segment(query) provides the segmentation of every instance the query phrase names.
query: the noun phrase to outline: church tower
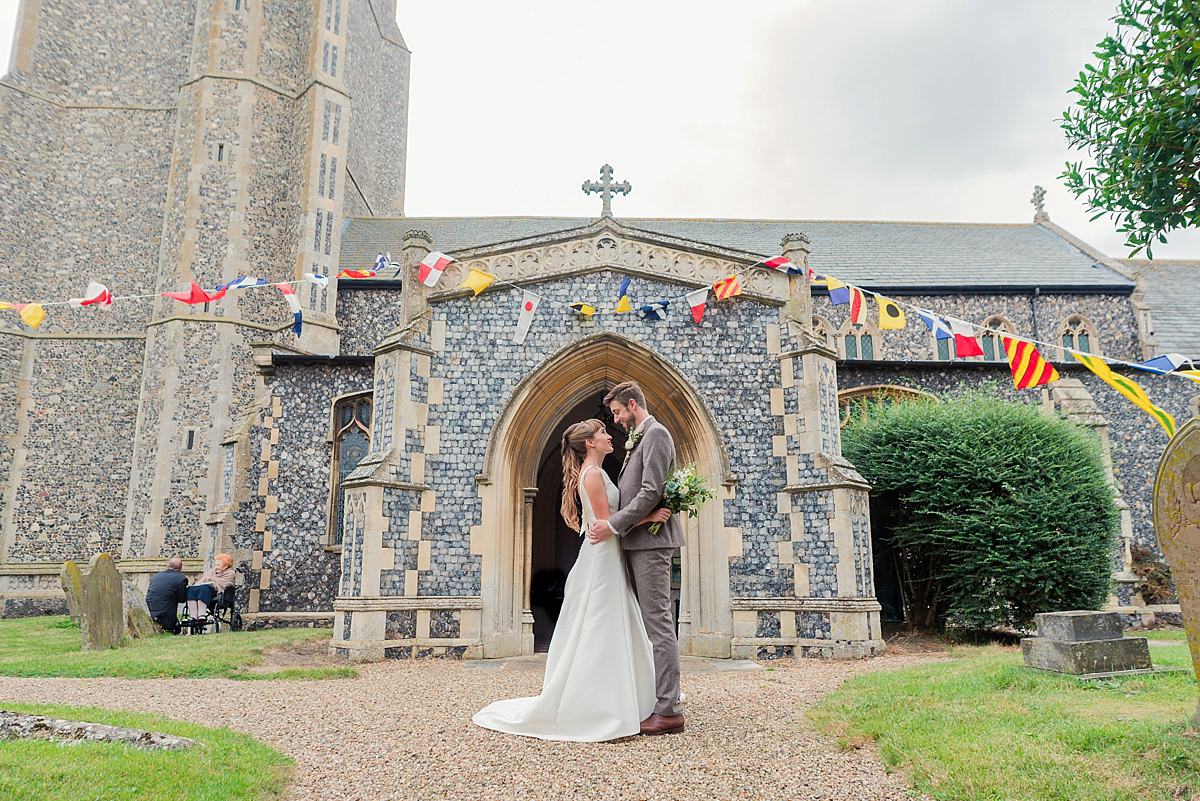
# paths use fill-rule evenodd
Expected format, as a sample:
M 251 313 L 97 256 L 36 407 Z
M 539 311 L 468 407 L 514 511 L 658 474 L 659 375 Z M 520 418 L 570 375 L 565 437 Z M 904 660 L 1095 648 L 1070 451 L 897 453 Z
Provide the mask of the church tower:
M 106 310 L 48 307 L 48 318 L 37 330 L 19 325 L 10 311 L 0 327 L 0 405 L 15 412 L 0 422 L 2 528 L 0 563 L 50 563 L 103 551 L 121 553 L 127 570 L 138 558 L 206 557 L 232 529 L 231 470 L 245 456 L 226 438 L 241 418 L 253 413 L 258 387 L 251 364 L 251 344 L 262 341 L 313 354 L 337 354 L 336 289 L 304 281 L 304 273 L 336 273 L 342 220 L 349 214 L 402 215 L 409 53 L 395 23 L 395 0 L 158 0 L 125 8 L 69 0 L 22 0 L 9 74 L 0 81 L 0 191 L 10 201 L 0 213 L 0 301 L 57 301 L 81 294 L 89 279 L 105 283 L 115 296 L 144 295 Z M 293 284 L 302 308 L 303 332 L 292 334 L 292 315 L 277 289 L 234 291 L 209 304 L 189 306 L 158 293 L 186 289 L 192 280 L 207 290 L 243 275 Z

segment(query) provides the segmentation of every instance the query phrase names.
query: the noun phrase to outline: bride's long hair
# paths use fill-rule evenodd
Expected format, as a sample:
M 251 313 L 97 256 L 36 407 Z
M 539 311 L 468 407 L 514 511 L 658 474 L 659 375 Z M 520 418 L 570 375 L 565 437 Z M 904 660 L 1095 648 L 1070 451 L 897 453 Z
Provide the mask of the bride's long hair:
M 560 511 L 564 519 L 573 530 L 578 530 L 580 526 L 580 507 L 578 496 L 580 469 L 587 454 L 586 441 L 593 438 L 605 427 L 602 421 L 595 419 L 590 419 L 571 425 L 563 434 L 561 446 L 563 473 L 563 487 Z

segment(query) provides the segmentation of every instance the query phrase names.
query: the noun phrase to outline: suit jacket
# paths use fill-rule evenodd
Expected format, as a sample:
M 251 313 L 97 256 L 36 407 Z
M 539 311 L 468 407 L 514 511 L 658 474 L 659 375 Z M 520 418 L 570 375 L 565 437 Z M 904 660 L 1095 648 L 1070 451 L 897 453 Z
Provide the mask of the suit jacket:
M 675 461 L 675 446 L 669 431 L 652 417 L 648 417 L 643 425 L 643 434 L 633 450 L 618 479 L 618 487 L 620 494 L 620 509 L 609 516 L 609 522 L 619 536 L 622 547 L 627 550 L 642 550 L 679 547 L 685 545 L 685 535 L 680 517 L 674 514 L 657 534 L 650 534 L 648 525 L 636 525 L 649 513 L 660 506 L 666 484 Z

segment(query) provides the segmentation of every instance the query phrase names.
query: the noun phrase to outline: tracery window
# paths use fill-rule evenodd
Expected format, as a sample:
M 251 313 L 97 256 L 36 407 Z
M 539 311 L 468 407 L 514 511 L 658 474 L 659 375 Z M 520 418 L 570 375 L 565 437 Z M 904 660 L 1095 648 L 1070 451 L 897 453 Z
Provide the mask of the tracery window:
M 841 424 L 845 425 L 851 418 L 856 417 L 864 421 L 868 418 L 872 407 L 881 405 L 922 400 L 940 400 L 937 396 L 925 391 L 912 388 L 892 385 L 868 385 L 843 390 L 838 393 L 838 400 Z
M 1002 340 L 1003 334 L 1016 334 L 1015 328 L 1005 317 L 994 315 L 984 320 L 981 338 L 981 346 L 984 354 L 983 358 L 988 361 L 1006 361 L 1007 357 Z
M 833 350 L 839 350 L 836 346 L 834 331 L 833 327 L 829 321 L 819 316 L 812 317 L 812 324 L 813 330 L 819 340 Z
M 871 323 L 855 325 L 847 319 L 840 330 L 838 338 L 838 348 L 841 356 L 845 359 L 873 360 L 882 358 L 880 345 L 882 338 L 878 329 Z
M 344 490 L 341 485 L 369 451 L 372 401 L 372 393 L 366 392 L 341 398 L 334 403 L 330 432 L 333 445 L 331 468 L 331 490 L 328 508 L 327 542 L 331 545 L 341 545 L 343 541 Z
M 1063 348 L 1062 359 L 1066 361 L 1074 358 L 1066 349 L 1070 349 L 1089 354 L 1100 354 L 1099 343 L 1095 328 L 1089 320 L 1081 315 L 1070 315 L 1059 326 L 1059 341 Z

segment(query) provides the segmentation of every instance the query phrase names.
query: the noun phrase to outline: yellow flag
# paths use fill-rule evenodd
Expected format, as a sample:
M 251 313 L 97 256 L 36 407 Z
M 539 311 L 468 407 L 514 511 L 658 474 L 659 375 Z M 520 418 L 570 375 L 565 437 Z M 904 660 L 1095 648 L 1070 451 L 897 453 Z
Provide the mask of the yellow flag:
M 1200 383 L 1200 370 L 1178 370 L 1177 373 L 1182 375 L 1195 382 Z
M 628 295 L 622 295 L 614 312 L 632 312 L 633 310 Z
M 470 288 L 476 296 L 484 290 L 495 280 L 495 276 L 480 270 L 475 269 L 471 269 L 469 274 L 459 288 Z
M 596 308 L 590 305 L 582 302 L 575 302 L 569 305 L 574 310 L 582 316 L 589 317 L 595 314 Z
M 1108 365 L 1100 358 L 1075 352 L 1074 357 L 1102 379 L 1161 424 L 1170 436 L 1174 436 L 1175 424 L 1173 416 L 1154 404 L 1139 385 L 1122 375 L 1112 372 Z
M 879 328 L 899 330 L 904 328 L 906 324 L 906 319 L 903 310 L 892 300 L 876 295 L 876 300 L 878 305 L 879 317 Z
M 33 328 L 37 328 L 44 319 L 46 315 L 44 309 L 41 304 L 34 303 L 28 304 L 24 304 L 4 302 L 0 302 L 0 309 L 17 311 L 25 324 Z

